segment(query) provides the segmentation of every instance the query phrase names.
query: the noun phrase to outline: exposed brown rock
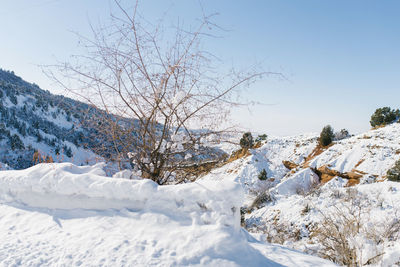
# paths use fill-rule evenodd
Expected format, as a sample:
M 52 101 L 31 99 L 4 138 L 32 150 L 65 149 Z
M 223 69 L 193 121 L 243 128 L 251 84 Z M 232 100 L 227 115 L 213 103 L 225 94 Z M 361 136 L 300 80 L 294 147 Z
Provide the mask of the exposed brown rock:
M 363 175 L 363 174 L 353 170 L 354 171 L 351 171 L 343 174 L 346 176 L 348 176 L 343 178 L 352 179 L 359 180 Z
M 348 186 L 352 186 L 358 184 L 360 179 L 365 173 L 361 172 L 362 171 L 353 170 L 349 172 L 342 173 L 336 170 L 331 169 L 326 165 L 320 167 L 315 169 L 314 167 L 313 171 L 320 177 L 320 183 L 325 183 L 337 176 L 348 180 Z
M 299 166 L 299 165 L 295 163 L 290 161 L 284 161 L 286 160 L 282 161 L 283 165 L 288 169 L 290 170 L 295 169 Z
M 256 142 L 252 148 L 255 149 L 259 148 L 264 144 L 260 141 L 259 141 L 257 142 Z
M 240 149 L 236 151 L 234 151 L 230 157 L 226 162 L 227 163 L 233 162 L 234 161 L 240 158 L 246 157 L 251 155 L 250 151 L 248 150 L 250 149 L 243 148 L 241 149 Z
M 347 185 L 348 187 L 353 186 L 359 184 L 360 180 L 359 182 L 359 179 L 349 179 Z
M 366 160 L 364 159 L 362 159 L 353 167 L 356 168 L 360 165 Z

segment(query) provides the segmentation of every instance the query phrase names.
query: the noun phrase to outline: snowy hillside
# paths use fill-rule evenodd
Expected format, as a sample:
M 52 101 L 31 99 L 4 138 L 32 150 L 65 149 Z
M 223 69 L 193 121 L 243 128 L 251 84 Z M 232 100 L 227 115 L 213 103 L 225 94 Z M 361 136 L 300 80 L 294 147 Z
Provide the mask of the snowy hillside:
M 233 161 L 203 177 L 204 180 L 228 180 L 240 183 L 245 190 L 244 226 L 251 232 L 261 234 L 265 240 L 285 245 L 315 255 L 327 258 L 340 264 L 396 266 L 400 265 L 400 206 L 400 183 L 386 181 L 386 173 L 400 157 L 400 124 L 396 123 L 335 142 L 325 149 L 317 145 L 318 135 L 305 135 L 281 138 L 271 138 L 259 148 L 250 150 L 251 155 Z M 261 180 L 257 177 L 264 168 L 267 174 L 267 180 Z M 331 243 L 322 241 L 333 237 L 335 233 L 334 229 L 338 229 L 337 235 Z M 344 251 L 351 251 L 351 255 L 345 255 Z M 328 234 L 325 229 L 330 229 Z
M 0 161 L 15 169 L 27 168 L 39 162 L 49 161 L 60 162 L 73 162 L 80 165 L 96 162 L 100 158 L 92 151 L 100 142 L 106 146 L 108 142 L 99 130 L 95 123 L 90 123 L 101 115 L 100 112 L 83 103 L 61 96 L 56 96 L 39 88 L 37 85 L 26 82 L 12 72 L 0 70 Z
M 6 93 L 0 100 L 5 111 L 1 115 L 4 122 L 0 164 L 0 237 L 3 241 L 0 246 L 0 263 L 5 266 L 62 266 L 79 265 L 112 266 L 312 266 L 331 266 L 335 264 L 351 266 L 400 266 L 400 183 L 386 181 L 386 173 L 400 157 L 400 122 L 336 141 L 326 147 L 320 147 L 316 133 L 287 137 L 270 137 L 245 153 L 239 153 L 226 162 L 218 162 L 217 167 L 190 184 L 159 186 L 153 182 L 136 176 L 129 170 L 124 170 L 111 178 L 106 176 L 104 163 L 80 167 L 71 163 L 40 164 L 24 170 L 11 170 L 16 161 L 10 160 L 7 156 L 25 161 L 22 152 L 39 149 L 56 156 L 54 149 L 48 140 L 56 139 L 55 144 L 67 144 L 79 155 L 96 155 L 82 145 L 77 145 L 48 131 L 37 130 L 44 138 L 39 141 L 28 134 L 19 133 L 23 117 L 19 117 L 21 103 L 27 103 L 27 109 L 35 109 L 37 99 L 31 103 L 26 95 L 18 95 L 16 105 Z M 68 119 L 63 123 L 63 110 L 50 105 L 47 110 L 40 108 L 40 117 L 46 119 L 43 125 L 52 125 L 53 129 L 65 129 Z M 62 160 L 88 164 L 87 157 L 67 157 Z M 210 152 L 233 148 L 231 144 L 226 147 L 222 144 Z M 59 109 L 60 116 L 53 122 L 48 118 Z M 15 148 L 16 136 L 22 141 L 24 148 Z M 85 129 L 73 126 L 74 134 Z M 34 127 L 29 120 L 27 128 Z M 79 118 L 71 118 L 72 123 Z
M 240 227 L 240 208 L 243 198 L 242 188 L 238 184 L 227 181 L 212 182 L 206 181 L 174 186 L 158 186 L 150 180 L 130 180 L 106 177 L 101 164 L 90 167 L 80 167 L 67 163 L 62 164 L 41 164 L 22 171 L 0 171 L 0 265 L 5 266 L 73 266 L 79 265 L 104 266 L 306 266 L 334 266 L 327 261 L 291 250 L 278 245 L 271 245 L 257 240 Z
M 86 165 L 105 160 L 109 162 L 121 161 L 122 168 L 131 168 L 127 152 L 135 152 L 136 145 L 126 146 L 126 144 L 115 144 L 110 133 L 115 125 L 111 127 L 109 121 L 118 121 L 118 126 L 122 129 L 131 129 L 132 136 L 136 136 L 137 125 L 138 120 L 130 118 L 124 118 L 104 112 L 87 104 L 62 96 L 52 94 L 39 88 L 37 85 L 26 82 L 12 72 L 5 71 L 0 69 L 0 161 L 15 169 L 23 169 L 42 162 L 71 162 L 77 165 Z M 225 157 L 224 153 L 216 147 L 201 146 L 196 152 L 190 152 L 192 156 L 188 162 L 192 164 L 201 161 L 215 161 Z

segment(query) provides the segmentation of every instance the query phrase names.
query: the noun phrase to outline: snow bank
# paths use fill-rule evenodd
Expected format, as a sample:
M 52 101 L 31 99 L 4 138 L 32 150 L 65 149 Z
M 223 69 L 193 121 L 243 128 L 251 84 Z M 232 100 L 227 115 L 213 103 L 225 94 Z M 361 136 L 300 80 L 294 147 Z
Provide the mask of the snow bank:
M 131 180 L 105 177 L 101 165 L 79 167 L 69 163 L 62 164 L 40 164 L 25 170 L 0 172 L 0 253 L 0 266 L 78 266 L 82 265 L 103 266 L 297 266 L 333 266 L 324 260 L 274 245 L 269 245 L 258 241 L 240 227 L 240 217 L 239 210 L 243 197 L 243 191 L 239 185 L 230 181 L 202 181 L 194 183 L 174 186 L 159 186 L 149 180 Z
M 40 164 L 25 170 L 0 172 L 0 197 L 3 201 L 16 202 L 32 207 L 56 209 L 85 209 L 98 210 L 115 209 L 148 210 L 170 214 L 185 219 L 194 220 L 199 223 L 215 223 L 233 225 L 239 229 L 239 210 L 243 196 L 241 187 L 237 184 L 227 181 L 214 182 L 210 181 L 202 181 L 190 184 L 171 186 L 159 186 L 149 179 L 135 180 L 119 179 L 115 178 L 111 179 L 106 177 L 101 164 L 79 167 L 69 163 L 55 164 Z

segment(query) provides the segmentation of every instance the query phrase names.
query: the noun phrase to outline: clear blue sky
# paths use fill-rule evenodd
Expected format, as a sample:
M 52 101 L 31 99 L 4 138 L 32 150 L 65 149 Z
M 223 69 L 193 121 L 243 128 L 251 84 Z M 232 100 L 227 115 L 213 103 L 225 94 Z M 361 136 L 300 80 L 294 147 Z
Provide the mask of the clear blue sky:
M 287 135 L 308 132 L 319 132 L 324 125 L 331 124 L 335 129 L 346 128 L 355 133 L 369 129 L 369 118 L 376 108 L 384 106 L 400 108 L 400 0 L 372 1 L 368 0 L 340 1 L 301 0 L 285 1 L 262 1 L 202 0 L 202 5 L 207 13 L 219 12 L 219 16 L 216 20 L 219 25 L 230 30 L 223 33 L 224 38 L 210 40 L 209 46 L 215 54 L 230 64 L 242 67 L 260 60 L 266 70 L 281 72 L 286 76 L 287 80 L 270 77 L 256 84 L 247 91 L 249 98 L 268 104 L 234 112 L 234 116 L 245 128 L 276 135 Z M 65 60 L 72 54 L 79 52 L 77 38 L 72 32 L 90 35 L 88 20 L 95 24 L 108 16 L 112 2 L 108 0 L 2 0 L 0 4 L 0 67 L 14 71 L 28 81 L 37 83 L 44 89 L 56 92 L 54 85 L 44 76 L 37 64 L 53 64 L 56 59 Z M 151 20 L 157 18 L 166 10 L 171 18 L 179 17 L 190 24 L 200 13 L 199 0 L 142 0 L 143 15 Z

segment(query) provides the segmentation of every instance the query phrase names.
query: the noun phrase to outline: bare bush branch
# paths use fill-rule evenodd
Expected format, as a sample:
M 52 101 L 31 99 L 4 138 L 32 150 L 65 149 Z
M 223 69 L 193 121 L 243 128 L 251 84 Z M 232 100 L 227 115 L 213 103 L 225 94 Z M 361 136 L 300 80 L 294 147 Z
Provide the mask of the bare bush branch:
M 139 16 L 139 1 L 130 9 L 123 6 L 120 1 L 116 0 L 117 14 L 112 14 L 112 24 L 98 29 L 93 28 L 93 39 L 83 38 L 82 42 L 86 45 L 87 55 L 75 56 L 76 62 L 56 65 L 55 69 L 63 74 L 61 79 L 51 72 L 51 76 L 65 88 L 86 102 L 104 111 L 102 126 L 112 140 L 117 160 L 129 159 L 142 176 L 163 184 L 174 179 L 181 174 L 187 165 L 192 163 L 190 159 L 199 159 L 211 136 L 219 136 L 231 128 L 225 125 L 231 107 L 239 103 L 234 100 L 238 91 L 268 73 L 251 70 L 247 71 L 233 71 L 226 75 L 220 74 L 221 66 L 215 65 L 215 57 L 210 53 L 202 49 L 203 38 L 210 36 L 209 26 L 216 26 L 212 21 L 213 17 L 204 15 L 194 30 L 184 29 L 181 25 L 165 29 L 162 24 L 154 26 Z

